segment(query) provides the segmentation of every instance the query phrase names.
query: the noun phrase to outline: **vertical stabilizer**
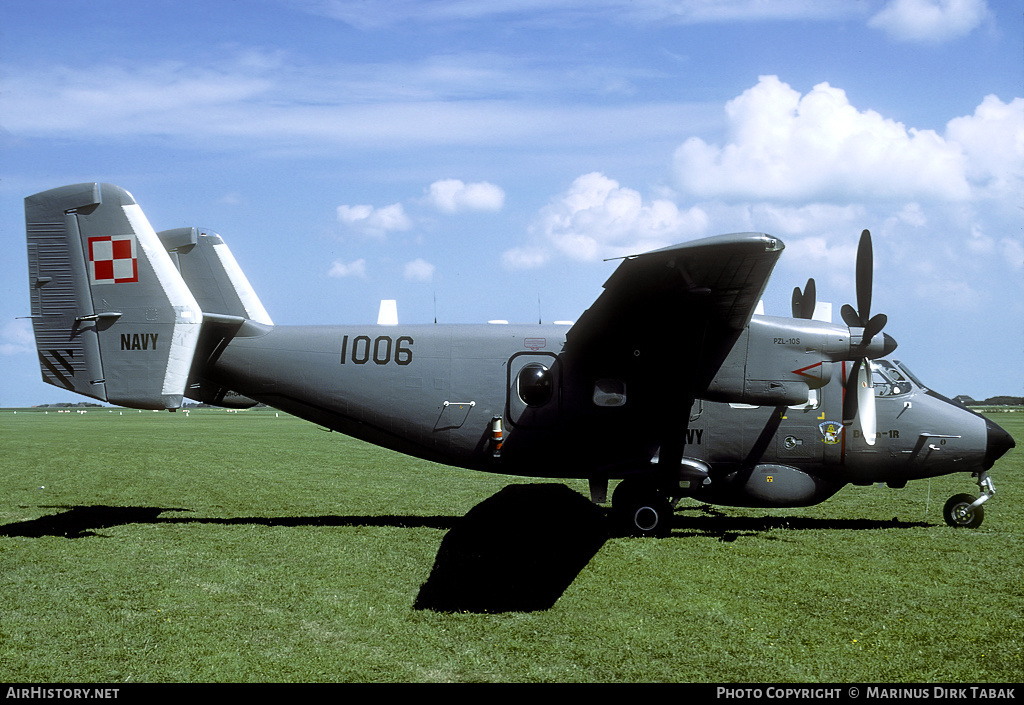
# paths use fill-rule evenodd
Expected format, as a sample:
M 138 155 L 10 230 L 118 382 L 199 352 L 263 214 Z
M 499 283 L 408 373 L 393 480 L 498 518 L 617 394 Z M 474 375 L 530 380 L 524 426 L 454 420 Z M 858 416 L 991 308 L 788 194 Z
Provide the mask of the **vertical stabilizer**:
M 225 242 L 220 235 L 212 231 L 193 227 L 187 227 L 161 231 L 157 234 L 175 262 L 183 278 L 205 314 L 223 314 L 251 320 L 267 325 L 273 325 L 271 318 Z
M 115 404 L 146 409 L 180 408 L 202 323 L 201 309 L 141 209 L 128 191 L 109 184 L 87 183 L 51 189 L 25 199 L 32 319 L 43 378 L 45 382 Z

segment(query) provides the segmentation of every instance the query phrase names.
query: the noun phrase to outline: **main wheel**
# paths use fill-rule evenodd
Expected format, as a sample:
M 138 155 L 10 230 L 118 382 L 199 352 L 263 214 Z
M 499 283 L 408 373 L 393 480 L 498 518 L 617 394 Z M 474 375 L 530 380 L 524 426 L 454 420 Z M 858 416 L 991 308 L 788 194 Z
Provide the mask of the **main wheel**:
M 983 505 L 978 506 L 969 511 L 964 511 L 976 500 L 971 494 L 956 494 L 946 502 L 943 512 L 944 518 L 948 526 L 960 528 L 976 528 L 981 525 L 984 517 Z
M 613 495 L 613 513 L 616 518 L 616 522 L 623 533 L 636 536 L 655 536 L 662 537 L 670 534 L 673 514 L 672 505 L 665 496 L 652 487 L 644 485 L 636 481 L 626 480 L 617 487 Z

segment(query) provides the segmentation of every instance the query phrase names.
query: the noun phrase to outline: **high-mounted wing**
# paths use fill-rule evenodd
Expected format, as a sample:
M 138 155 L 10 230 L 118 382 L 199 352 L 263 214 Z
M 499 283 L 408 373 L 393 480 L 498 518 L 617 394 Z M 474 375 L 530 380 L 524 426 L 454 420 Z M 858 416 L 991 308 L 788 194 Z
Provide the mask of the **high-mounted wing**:
M 628 258 L 619 266 L 604 285 L 605 290 L 567 333 L 566 353 L 586 350 L 593 355 L 595 346 L 631 347 L 637 357 L 647 351 L 656 354 L 660 349 L 676 357 L 680 350 L 666 350 L 681 343 L 689 350 L 698 345 L 701 350 L 697 366 L 686 370 L 698 390 L 710 382 L 738 336 L 750 320 L 784 246 L 780 240 L 762 233 L 742 233 L 713 237 L 673 246 Z
M 751 317 L 784 246 L 780 240 L 762 233 L 743 233 L 713 237 L 669 247 L 626 259 L 606 282 L 603 293 L 567 333 L 565 355 L 592 376 L 612 376 L 627 380 L 631 404 L 642 409 L 645 426 L 657 434 L 662 462 L 678 461 L 691 405 L 712 380 Z

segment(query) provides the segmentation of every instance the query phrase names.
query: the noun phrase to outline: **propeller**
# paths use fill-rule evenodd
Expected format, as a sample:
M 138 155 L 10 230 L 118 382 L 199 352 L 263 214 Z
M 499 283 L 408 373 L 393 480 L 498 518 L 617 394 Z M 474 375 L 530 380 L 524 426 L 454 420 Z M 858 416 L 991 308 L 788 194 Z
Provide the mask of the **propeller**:
M 792 301 L 792 312 L 794 318 L 811 319 L 813 316 L 816 304 L 816 292 L 814 279 L 810 277 L 803 292 L 797 287 L 794 288 Z
M 856 263 L 856 280 L 857 310 L 848 304 L 843 305 L 841 312 L 844 322 L 851 328 L 863 328 L 860 347 L 864 349 L 865 355 L 857 358 L 846 384 L 843 409 L 844 423 L 859 416 L 862 433 L 868 445 L 874 445 L 876 432 L 875 400 L 870 362 L 866 354 L 871 341 L 885 326 L 887 318 L 884 314 L 870 315 L 873 280 L 873 251 L 870 233 L 865 229 L 861 234 Z

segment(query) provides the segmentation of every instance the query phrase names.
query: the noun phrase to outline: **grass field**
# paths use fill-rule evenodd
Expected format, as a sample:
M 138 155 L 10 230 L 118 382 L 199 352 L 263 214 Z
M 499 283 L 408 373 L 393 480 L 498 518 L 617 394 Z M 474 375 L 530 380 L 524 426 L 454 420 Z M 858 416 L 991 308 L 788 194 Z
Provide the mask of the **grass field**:
M 603 515 L 563 486 L 446 468 L 384 451 L 272 411 L 160 413 L 92 409 L 86 414 L 0 411 L 0 677 L 10 682 L 554 681 L 795 682 L 1020 682 L 1024 673 L 1024 413 L 994 415 L 1019 443 L 991 472 L 997 491 L 980 530 L 948 529 L 940 516 L 949 495 L 978 490 L 967 475 L 911 483 L 905 490 L 853 486 L 816 508 L 769 511 L 683 505 L 668 539 L 607 538 Z M 567 486 L 586 496 L 585 482 Z

